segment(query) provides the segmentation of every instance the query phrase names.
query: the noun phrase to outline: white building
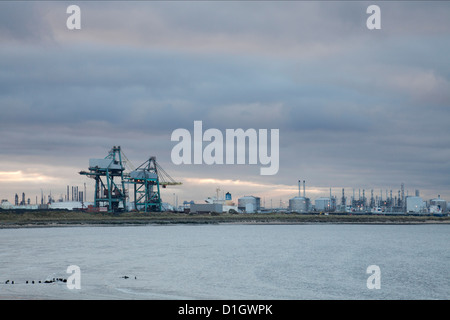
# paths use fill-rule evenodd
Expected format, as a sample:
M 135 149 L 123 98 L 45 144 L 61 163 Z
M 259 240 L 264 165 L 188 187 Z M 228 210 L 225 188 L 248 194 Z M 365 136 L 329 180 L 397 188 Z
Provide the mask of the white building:
M 426 204 L 421 197 L 415 196 L 410 196 L 406 197 L 406 212 L 409 213 L 426 213 Z
M 190 207 L 190 212 L 193 213 L 219 213 L 223 212 L 223 205 L 218 203 L 205 203 L 203 204 L 191 204 Z
M 93 203 L 89 202 L 71 201 L 68 201 L 64 202 L 53 202 L 49 204 L 48 208 L 50 209 L 69 210 L 86 209 L 89 205 L 93 205 Z
M 315 200 L 315 207 L 316 211 L 331 211 L 335 210 L 336 206 L 336 202 L 334 197 L 330 199 L 329 197 L 320 197 Z

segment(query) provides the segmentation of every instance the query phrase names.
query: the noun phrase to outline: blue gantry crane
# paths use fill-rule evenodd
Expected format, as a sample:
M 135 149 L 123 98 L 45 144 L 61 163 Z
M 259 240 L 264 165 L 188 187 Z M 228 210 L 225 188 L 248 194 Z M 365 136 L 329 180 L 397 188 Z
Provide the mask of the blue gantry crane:
M 87 176 L 95 180 L 94 205 L 96 208 L 107 207 L 109 212 L 117 212 L 126 208 L 126 198 L 124 180 L 124 172 L 125 168 L 122 162 L 120 146 L 114 146 L 109 152 L 109 154 L 103 159 L 89 159 L 89 171 L 81 171 L 80 174 Z M 122 203 L 122 207 L 119 211 L 119 204 Z
M 107 207 L 109 212 L 127 211 L 127 200 L 128 194 L 124 185 L 133 185 L 134 202 L 133 209 L 137 211 L 152 212 L 158 212 L 162 211 L 162 204 L 160 188 L 165 188 L 169 185 L 180 185 L 180 183 L 171 178 L 157 162 L 155 157 L 151 157 L 145 162 L 135 169 L 129 172 L 125 172 L 125 162 L 132 166 L 130 162 L 121 150 L 120 146 L 114 146 L 109 153 L 104 159 L 89 159 L 89 171 L 81 171 L 80 174 L 85 175 L 95 180 L 94 202 L 96 208 Z
M 156 161 L 156 157 L 150 157 L 149 159 L 134 170 L 130 172 L 126 178 L 126 183 L 132 184 L 134 188 L 134 209 L 138 211 L 150 212 L 155 211 L 161 211 L 162 207 L 162 203 L 160 193 L 160 187 L 166 188 L 167 185 L 176 185 L 181 183 L 173 180 Z

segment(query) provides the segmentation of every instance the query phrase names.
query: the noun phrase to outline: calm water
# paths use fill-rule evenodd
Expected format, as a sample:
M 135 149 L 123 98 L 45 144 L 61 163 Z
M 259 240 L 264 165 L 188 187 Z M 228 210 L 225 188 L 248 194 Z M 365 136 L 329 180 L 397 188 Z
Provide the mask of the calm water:
M 450 299 L 450 225 L 314 225 L 182 225 L 160 226 L 34 228 L 0 230 L 0 298 L 5 299 L 233 299 Z M 66 270 L 69 265 L 78 265 L 81 271 L 81 290 L 68 289 L 66 283 L 58 282 L 47 284 L 37 282 L 56 277 L 69 278 Z M 367 268 L 370 264 L 379 266 L 381 273 L 381 289 L 367 289 Z M 14 284 L 4 284 L 6 280 L 14 281 Z

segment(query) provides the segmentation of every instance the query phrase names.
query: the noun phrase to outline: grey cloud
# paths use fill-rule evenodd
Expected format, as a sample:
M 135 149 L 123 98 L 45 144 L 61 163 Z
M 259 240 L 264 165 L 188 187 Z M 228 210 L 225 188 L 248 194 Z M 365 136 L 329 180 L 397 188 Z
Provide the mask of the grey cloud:
M 104 156 L 112 145 L 121 145 L 135 165 L 145 161 L 145 157 L 155 155 L 177 175 L 249 180 L 265 183 L 294 184 L 298 177 L 320 186 L 368 185 L 375 187 L 396 186 L 402 182 L 430 188 L 433 183 L 448 190 L 449 184 L 441 175 L 448 170 L 449 116 L 449 107 L 448 22 L 442 18 L 449 11 L 447 3 L 434 3 L 425 8 L 421 3 L 393 4 L 382 2 L 383 28 L 380 33 L 371 33 L 365 29 L 366 3 L 272 2 L 245 3 L 231 2 L 200 2 L 192 6 L 179 2 L 159 3 L 84 3 L 80 5 L 85 19 L 81 33 L 71 34 L 55 23 L 65 5 L 46 3 L 40 9 L 11 14 L 19 21 L 29 15 L 45 28 L 50 24 L 58 43 L 29 44 L 27 25 L 17 25 L 5 18 L 0 24 L 0 30 L 8 30 L 8 46 L 0 48 L 0 126 L 2 156 L 9 159 L 20 158 L 25 166 L 27 157 L 59 165 L 63 163 L 82 169 L 89 157 Z M 204 120 L 204 128 L 280 128 L 280 170 L 277 176 L 259 177 L 259 166 L 200 166 L 178 167 L 170 163 L 170 133 L 177 128 L 192 129 L 194 120 Z M 425 10 L 423 21 L 432 26 L 421 28 L 408 19 L 419 15 L 421 8 Z M 49 7 L 51 13 L 42 21 L 37 17 Z
M 52 42 L 53 38 L 52 30 L 50 26 L 43 18 L 45 16 L 45 12 L 38 2 L 24 1 L 2 1 L 0 13 L 0 41 L 5 42 L 9 41 L 18 42 L 24 41 L 30 43 L 38 44 L 42 42 Z

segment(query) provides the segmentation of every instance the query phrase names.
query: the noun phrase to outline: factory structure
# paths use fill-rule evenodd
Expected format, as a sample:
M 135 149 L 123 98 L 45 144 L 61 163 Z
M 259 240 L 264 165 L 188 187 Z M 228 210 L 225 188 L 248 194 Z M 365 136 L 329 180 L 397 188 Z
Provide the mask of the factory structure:
M 339 200 L 336 196 L 333 196 L 330 188 L 329 196 L 323 196 L 316 198 L 313 204 L 310 198 L 306 197 L 306 181 L 298 180 L 298 195 L 290 198 L 288 207 L 283 207 L 280 201 L 280 206 L 276 208 L 271 207 L 269 208 L 261 205 L 261 198 L 257 196 L 248 195 L 238 198 L 237 205 L 232 201 L 231 194 L 228 192 L 225 197 L 220 198 L 217 191 L 217 197 L 209 197 L 204 201 L 207 203 L 197 204 L 193 202 L 185 202 L 185 206 L 190 207 L 190 212 L 196 213 L 219 212 L 252 213 L 269 213 L 276 212 L 312 214 L 322 213 L 347 214 L 411 214 L 418 215 L 425 214 L 440 215 L 449 214 L 450 210 L 450 203 L 439 197 L 425 201 L 420 195 L 419 190 L 415 190 L 414 196 L 406 195 L 403 183 L 397 195 L 393 196 L 392 190 L 385 192 L 384 198 L 381 189 L 379 195 L 374 195 L 374 190 L 370 190 L 370 198 L 367 197 L 365 189 L 359 189 L 357 197 L 353 188 L 353 194 L 349 200 L 345 194 L 345 189 L 342 189 L 342 194 Z
M 107 212 L 112 213 L 128 211 L 158 212 L 162 211 L 173 210 L 173 207 L 162 201 L 159 188 L 165 188 L 170 185 L 180 185 L 181 183 L 173 180 L 157 162 L 155 157 L 151 157 L 135 169 L 118 145 L 113 147 L 105 158 L 95 158 L 89 159 L 88 171 L 80 171 L 79 174 L 90 178 L 94 181 L 94 202 L 86 202 L 86 182 L 83 191 L 79 191 L 78 185 L 70 189 L 67 185 L 67 194 L 56 200 L 51 194 L 45 198 L 41 189 L 41 200 L 39 205 L 37 197 L 34 205 L 29 197 L 26 201 L 25 193 L 22 193 L 22 200 L 16 193 L 14 205 L 4 198 L 0 203 L 0 209 L 18 209 L 31 210 L 44 209 L 85 210 L 91 212 Z M 124 170 L 127 163 L 130 169 L 129 171 Z M 132 197 L 130 200 L 130 192 Z
M 406 195 L 403 182 L 397 196 L 393 196 L 393 190 L 385 191 L 385 197 L 381 189 L 379 195 L 374 195 L 374 189 L 370 190 L 370 198 L 367 197 L 364 188 L 361 194 L 361 189 L 358 190 L 358 198 L 355 194 L 355 189 L 353 189 L 353 194 L 349 202 L 348 201 L 343 187 L 339 205 L 337 197 L 332 195 L 331 187 L 329 197 L 320 197 L 316 199 L 314 205 L 312 205 L 310 199 L 306 197 L 305 179 L 303 182 L 303 196 L 301 196 L 301 180 L 298 180 L 299 195 L 289 200 L 289 211 L 299 213 L 342 213 L 365 214 L 433 214 L 438 215 L 450 213 L 450 204 L 445 200 L 440 198 L 440 195 L 436 198 L 425 201 L 420 196 L 419 190 L 415 190 L 415 196 Z
M 0 203 L 0 208 L 3 209 L 34 210 L 58 209 L 79 210 L 85 208 L 88 204 L 85 197 L 86 193 L 86 184 L 84 184 L 84 191 L 79 191 L 79 186 L 67 186 L 67 193 L 56 198 L 51 192 L 46 196 L 41 188 L 40 200 L 37 195 L 34 202 L 31 198 L 25 196 L 25 192 L 22 192 L 21 197 L 16 193 L 14 199 L 14 203 L 9 202 L 7 199 L 2 199 Z
M 196 204 L 194 201 L 184 202 L 182 210 L 194 213 L 223 212 L 244 213 L 268 213 L 277 212 L 294 213 L 315 214 L 319 213 L 352 214 L 411 214 L 418 215 L 423 214 L 442 215 L 450 213 L 450 204 L 439 196 L 435 198 L 425 201 L 420 195 L 419 190 L 415 190 L 415 196 L 405 195 L 404 183 L 402 184 L 397 196 L 393 196 L 392 190 L 386 191 L 384 197 L 381 189 L 379 195 L 374 195 L 374 190 L 370 190 L 370 197 L 366 197 L 366 190 L 358 189 L 358 197 L 355 193 L 355 189 L 353 189 L 353 194 L 349 200 L 345 194 L 345 189 L 342 189 L 342 194 L 340 198 L 333 196 L 330 189 L 329 196 L 322 196 L 315 199 L 313 203 L 306 195 L 306 181 L 298 180 L 298 195 L 289 199 L 289 204 L 286 208 L 281 205 L 281 200 L 279 207 L 273 209 L 272 205 L 268 208 L 262 205 L 260 197 L 249 195 L 241 196 L 237 201 L 237 205 L 234 203 L 229 192 L 223 197 L 219 197 L 219 188 L 216 189 L 217 196 L 205 198 L 205 203 Z
M 418 189 L 413 196 L 408 195 L 402 182 L 400 189 L 395 193 L 391 190 L 376 192 L 372 189 L 368 196 L 365 189 L 359 189 L 357 197 L 354 188 L 351 198 L 346 197 L 344 187 L 339 198 L 333 195 L 330 188 L 329 196 L 316 197 L 313 204 L 306 194 L 306 181 L 298 180 L 298 194 L 291 198 L 287 207 L 283 207 L 280 199 L 280 207 L 273 208 L 272 201 L 269 209 L 265 205 L 265 200 L 261 204 L 261 198 L 253 195 L 246 195 L 237 199 L 237 203 L 233 200 L 230 192 L 219 194 L 221 190 L 217 187 L 215 196 L 205 198 L 204 203 L 196 203 L 192 201 L 184 201 L 182 205 L 178 207 L 178 199 L 171 205 L 161 199 L 161 189 L 168 186 L 181 184 L 170 177 L 158 163 L 153 155 L 135 169 L 119 146 L 114 146 L 104 158 L 89 158 L 88 170 L 78 173 L 94 181 L 93 202 L 86 202 L 86 182 L 82 191 L 78 186 L 67 186 L 66 195 L 61 195 L 57 200 L 51 193 L 47 196 L 42 192 L 39 200 L 37 196 L 33 204 L 31 199 L 26 197 L 25 193 L 15 195 L 14 204 L 5 199 L 0 201 L 0 209 L 6 210 L 11 209 L 36 210 L 43 209 L 85 210 L 89 212 L 107 212 L 112 213 L 129 211 L 148 212 L 156 212 L 173 211 L 191 213 L 240 213 L 244 214 L 280 212 L 304 214 L 324 213 L 345 214 L 419 214 L 447 215 L 450 211 L 450 204 L 439 196 L 425 202 Z
M 205 198 L 204 202 L 184 201 L 182 205 L 178 206 L 178 199 L 171 204 L 162 201 L 159 189 L 171 185 L 181 184 L 171 179 L 152 157 L 137 168 L 129 172 L 124 172 L 124 163 L 119 156 L 120 147 L 112 149 L 106 159 L 90 159 L 89 171 L 81 171 L 80 175 L 85 175 L 95 180 L 94 197 L 94 202 L 86 202 L 86 183 L 83 191 L 79 191 L 79 186 L 67 186 L 67 194 L 56 199 L 50 194 L 46 197 L 41 191 L 41 198 L 39 203 L 37 196 L 34 204 L 23 192 L 20 196 L 16 193 L 14 204 L 3 198 L 0 203 L 0 209 L 14 209 L 33 210 L 44 209 L 83 210 L 91 212 L 121 212 L 125 211 L 156 212 L 172 211 L 196 214 L 215 213 L 231 213 L 244 214 L 277 212 L 303 214 L 380 214 L 446 215 L 450 213 L 450 203 L 438 196 L 428 200 L 423 200 L 418 189 L 412 196 L 405 193 L 403 183 L 395 196 L 392 190 L 379 193 L 375 195 L 374 190 L 370 190 L 370 196 L 366 197 L 366 189 L 359 189 L 357 195 L 354 188 L 352 196 L 348 199 L 343 188 L 340 198 L 333 195 L 330 188 L 329 196 L 322 196 L 315 198 L 313 202 L 306 194 L 306 181 L 298 180 L 298 194 L 289 199 L 289 206 L 283 207 L 280 199 L 280 206 L 272 207 L 272 200 L 269 208 L 261 201 L 261 197 L 250 195 L 239 197 L 237 201 L 233 200 L 230 191 L 220 195 L 220 188 L 216 188 L 216 195 Z M 162 174 L 167 178 L 162 180 Z
M 342 189 L 342 194 L 340 199 L 332 195 L 331 188 L 328 196 L 322 196 L 315 199 L 313 204 L 310 198 L 306 197 L 306 181 L 298 180 L 298 195 L 290 198 L 288 207 L 283 207 L 280 201 L 280 206 L 276 208 L 272 207 L 268 208 L 261 204 L 261 198 L 257 196 L 247 195 L 238 198 L 237 205 L 234 203 L 229 192 L 223 197 L 219 197 L 219 188 L 216 189 L 217 196 L 207 198 L 204 203 L 197 204 L 192 201 L 188 202 L 184 201 L 184 211 L 195 213 L 222 212 L 245 213 L 268 213 L 277 212 L 307 214 L 325 213 L 344 214 L 391 214 L 395 215 L 402 214 L 408 214 L 419 215 L 423 214 L 442 215 L 450 214 L 450 203 L 439 197 L 425 201 L 420 195 L 419 190 L 415 190 L 415 196 L 405 195 L 404 183 L 398 191 L 398 195 L 394 196 L 392 190 L 385 193 L 384 198 L 381 189 L 379 195 L 374 195 L 374 190 L 370 190 L 370 197 L 367 197 L 365 189 L 359 189 L 357 197 L 353 188 L 353 194 L 349 200 L 345 194 L 345 189 Z
M 298 196 L 291 199 L 289 199 L 289 210 L 293 212 L 302 213 L 306 213 L 310 211 L 311 209 L 310 199 L 306 197 L 306 191 L 305 180 L 303 180 L 303 197 L 301 194 L 301 180 L 298 180 L 298 187 L 299 191 Z

